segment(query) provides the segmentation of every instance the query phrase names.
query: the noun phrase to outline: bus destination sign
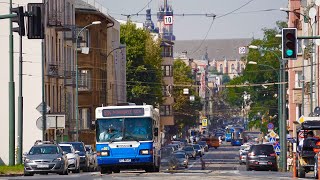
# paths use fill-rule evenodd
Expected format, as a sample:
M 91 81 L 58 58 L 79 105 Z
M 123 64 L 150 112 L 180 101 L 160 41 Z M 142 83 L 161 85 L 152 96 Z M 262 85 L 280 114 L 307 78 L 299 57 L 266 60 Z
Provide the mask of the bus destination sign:
M 125 109 L 103 109 L 102 111 L 102 115 L 103 117 L 107 117 L 124 116 L 143 116 L 144 114 L 144 108 L 129 108 Z

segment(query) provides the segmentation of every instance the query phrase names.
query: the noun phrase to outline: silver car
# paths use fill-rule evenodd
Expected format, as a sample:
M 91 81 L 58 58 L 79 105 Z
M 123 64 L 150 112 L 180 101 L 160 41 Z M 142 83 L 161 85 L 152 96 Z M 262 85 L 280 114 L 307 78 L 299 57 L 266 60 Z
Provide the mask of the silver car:
M 32 176 L 35 174 L 40 174 L 57 173 L 61 175 L 67 175 L 68 173 L 68 160 L 66 155 L 58 144 L 49 144 L 43 143 L 45 144 L 36 144 L 32 147 L 28 153 L 25 153 L 24 168 L 24 175 L 27 176 Z

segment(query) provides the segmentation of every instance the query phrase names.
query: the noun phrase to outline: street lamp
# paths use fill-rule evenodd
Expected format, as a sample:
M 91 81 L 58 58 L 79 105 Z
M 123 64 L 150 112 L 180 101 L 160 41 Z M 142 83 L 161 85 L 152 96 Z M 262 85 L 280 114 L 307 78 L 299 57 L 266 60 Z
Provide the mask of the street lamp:
M 101 21 L 95 21 L 83 27 L 78 33 L 76 37 L 76 57 L 75 61 L 76 69 L 76 87 L 75 104 L 75 110 L 76 126 L 76 141 L 78 141 L 79 133 L 79 116 L 78 118 L 79 113 L 78 110 L 79 112 L 78 105 L 79 107 L 78 100 L 78 54 L 77 50 L 78 46 L 78 39 L 80 35 L 83 31 L 84 30 L 90 26 L 95 25 L 101 24 Z
M 282 171 L 286 171 L 287 161 L 287 156 L 286 158 L 287 150 L 287 143 L 286 130 L 287 132 L 286 125 L 286 114 L 285 112 L 286 108 L 285 104 L 286 100 L 286 90 L 284 82 L 285 82 L 285 60 L 282 60 L 275 52 L 264 49 L 259 48 L 258 46 L 250 45 L 251 46 L 247 46 L 251 49 L 256 49 L 260 51 L 265 51 L 273 53 L 276 56 L 280 63 L 280 69 L 278 74 L 277 72 L 278 78 L 278 84 L 279 82 L 278 88 L 278 92 L 279 96 L 278 101 L 278 105 L 279 119 L 278 117 L 279 125 L 279 129 L 280 145 L 281 149 L 280 158 L 280 162 Z M 273 67 L 268 65 L 260 64 L 258 65 L 270 67 L 275 70 L 277 70 Z M 249 64 L 258 64 L 257 62 L 250 62 L 249 60 Z

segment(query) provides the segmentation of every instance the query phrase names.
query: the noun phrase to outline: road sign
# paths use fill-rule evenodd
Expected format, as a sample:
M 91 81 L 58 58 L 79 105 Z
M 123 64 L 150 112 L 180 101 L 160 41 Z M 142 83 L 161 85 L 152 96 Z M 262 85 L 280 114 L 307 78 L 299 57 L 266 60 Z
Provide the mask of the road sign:
M 239 54 L 245 54 L 246 52 L 246 47 L 239 47 Z
M 57 114 L 47 114 L 46 117 L 46 129 L 65 129 L 65 115 Z M 36 122 L 36 126 L 41 130 L 43 130 L 43 121 L 42 117 L 39 117 Z
M 37 109 L 39 113 L 40 112 L 42 115 L 43 107 L 43 103 L 42 102 L 36 107 L 36 111 Z M 51 109 L 47 104 L 46 109 L 46 113 L 48 113 Z
M 273 143 L 276 142 L 276 138 L 270 137 L 269 140 L 269 142 Z
M 277 135 L 273 130 L 269 133 L 270 137 L 275 138 Z
M 202 126 L 205 127 L 207 126 L 207 119 L 202 119 Z
M 173 23 L 173 16 L 164 16 L 164 25 L 172 25 Z
M 274 151 L 275 149 L 276 154 L 279 155 L 281 151 L 280 148 L 280 146 L 275 146 Z
M 298 120 L 297 118 L 297 122 L 300 124 L 304 122 L 305 120 L 304 121 L 304 116 L 302 115 Z
M 268 123 L 267 127 L 269 128 L 267 129 L 274 129 L 274 124 L 272 123 Z

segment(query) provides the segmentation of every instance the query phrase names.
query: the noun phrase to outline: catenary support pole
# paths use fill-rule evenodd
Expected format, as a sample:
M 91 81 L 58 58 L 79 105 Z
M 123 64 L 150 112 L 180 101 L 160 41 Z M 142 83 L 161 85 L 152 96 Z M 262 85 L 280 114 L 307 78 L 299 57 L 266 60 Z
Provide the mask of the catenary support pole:
M 18 147 L 17 160 L 17 164 L 22 164 L 22 159 L 23 141 L 23 61 L 22 52 L 23 46 L 22 41 L 22 37 L 20 34 L 20 39 L 19 50 L 20 48 L 19 57 L 19 87 L 18 106 Z

